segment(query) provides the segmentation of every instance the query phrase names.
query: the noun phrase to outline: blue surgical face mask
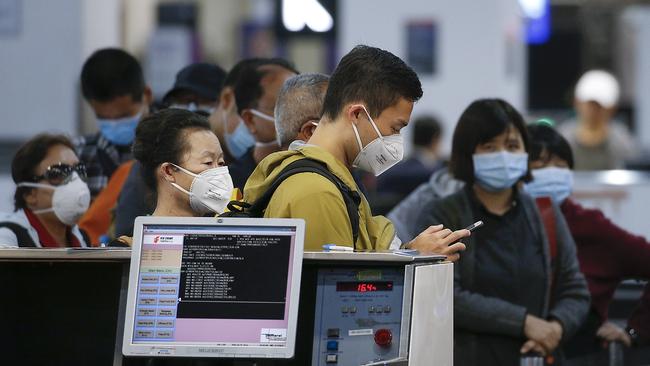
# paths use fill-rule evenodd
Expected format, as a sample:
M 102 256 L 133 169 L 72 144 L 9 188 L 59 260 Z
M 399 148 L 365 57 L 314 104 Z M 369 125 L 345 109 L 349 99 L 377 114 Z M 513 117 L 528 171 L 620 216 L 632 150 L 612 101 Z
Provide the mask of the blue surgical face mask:
M 120 146 L 130 145 L 133 141 L 135 137 L 135 131 L 143 112 L 141 111 L 134 116 L 117 119 L 107 119 L 97 118 L 97 122 L 102 136 L 115 145 L 122 145 Z
M 559 204 L 569 197 L 572 191 L 573 181 L 573 172 L 567 168 L 549 167 L 545 168 L 532 170 L 532 173 L 534 180 L 524 185 L 524 190 L 534 198 L 543 197 L 549 197 Z
M 249 149 L 255 145 L 255 140 L 253 136 L 245 125 L 245 123 L 240 119 L 239 123 L 235 130 L 231 133 L 225 132 L 224 136 L 226 145 L 228 149 L 232 156 L 236 159 L 240 159 Z M 225 117 L 223 121 L 226 121 Z
M 498 192 L 511 188 L 526 174 L 528 167 L 528 154 L 524 153 L 512 153 L 503 151 L 502 152 L 475 154 L 473 155 L 474 173 L 476 182 L 487 191 Z

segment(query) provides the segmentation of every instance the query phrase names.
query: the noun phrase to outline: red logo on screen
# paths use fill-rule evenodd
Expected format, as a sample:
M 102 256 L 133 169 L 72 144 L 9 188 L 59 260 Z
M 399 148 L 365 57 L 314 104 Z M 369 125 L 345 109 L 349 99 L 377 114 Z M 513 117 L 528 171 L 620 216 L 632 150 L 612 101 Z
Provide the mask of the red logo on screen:
M 160 236 L 159 238 L 159 236 L 155 236 L 154 240 L 154 244 L 157 244 L 159 241 Z

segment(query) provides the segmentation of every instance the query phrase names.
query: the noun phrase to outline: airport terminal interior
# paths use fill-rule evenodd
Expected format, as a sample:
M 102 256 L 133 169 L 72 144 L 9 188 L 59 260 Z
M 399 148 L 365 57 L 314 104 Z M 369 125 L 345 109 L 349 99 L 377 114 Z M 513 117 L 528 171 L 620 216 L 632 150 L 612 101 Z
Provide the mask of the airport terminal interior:
M 2 0 L 0 0 L 0 325 L 0 365 L 251 366 L 650 366 L 650 228 L 647 211 L 650 200 L 650 0 Z

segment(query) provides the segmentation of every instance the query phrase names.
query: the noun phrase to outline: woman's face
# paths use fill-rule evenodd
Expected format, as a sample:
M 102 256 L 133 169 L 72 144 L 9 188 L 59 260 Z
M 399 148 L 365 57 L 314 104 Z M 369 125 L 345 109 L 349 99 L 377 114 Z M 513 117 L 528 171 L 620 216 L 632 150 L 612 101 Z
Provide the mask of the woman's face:
M 522 137 L 518 130 L 514 126 L 510 126 L 507 130 L 488 141 L 480 144 L 476 146 L 474 153 L 479 154 L 503 152 L 518 153 L 526 153 Z
M 531 169 L 540 169 L 549 167 L 553 167 L 570 169 L 569 165 L 567 161 L 555 155 L 549 154 L 548 150 L 544 149 L 537 160 L 531 162 Z
M 48 169 L 48 167 L 60 164 L 64 164 L 74 166 L 80 162 L 73 150 L 64 145 L 55 145 L 50 147 L 45 157 L 36 167 L 33 172 L 35 176 L 42 176 Z M 28 207 L 32 210 L 48 209 L 52 207 L 52 197 L 55 190 L 43 188 L 33 188 L 24 196 Z M 46 184 L 56 186 L 62 183 L 61 181 L 50 181 L 43 179 L 35 183 Z M 56 218 L 53 212 L 48 212 L 43 214 L 44 217 Z
M 185 134 L 183 138 L 188 149 L 179 162 L 179 165 L 192 173 L 199 174 L 208 169 L 225 166 L 225 162 L 223 156 L 223 152 L 218 139 L 212 131 L 206 130 L 192 130 Z M 174 173 L 177 184 L 189 191 L 192 183 L 193 177 L 179 170 Z M 183 199 L 187 200 L 186 194 Z

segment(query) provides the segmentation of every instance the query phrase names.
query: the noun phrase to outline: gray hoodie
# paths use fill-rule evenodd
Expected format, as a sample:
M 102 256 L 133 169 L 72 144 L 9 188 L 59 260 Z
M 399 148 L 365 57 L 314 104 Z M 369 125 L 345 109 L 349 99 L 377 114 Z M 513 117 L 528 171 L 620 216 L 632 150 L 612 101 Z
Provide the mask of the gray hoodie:
M 391 221 L 395 227 L 397 236 L 404 242 L 408 242 L 415 238 L 419 233 L 415 224 L 421 212 L 422 208 L 430 207 L 431 203 L 437 199 L 453 194 L 463 188 L 464 182 L 455 179 L 451 176 L 447 168 L 443 168 L 433 173 L 429 181 L 421 185 L 401 202 L 389 212 L 387 216 Z M 430 223 L 433 225 L 438 223 Z

